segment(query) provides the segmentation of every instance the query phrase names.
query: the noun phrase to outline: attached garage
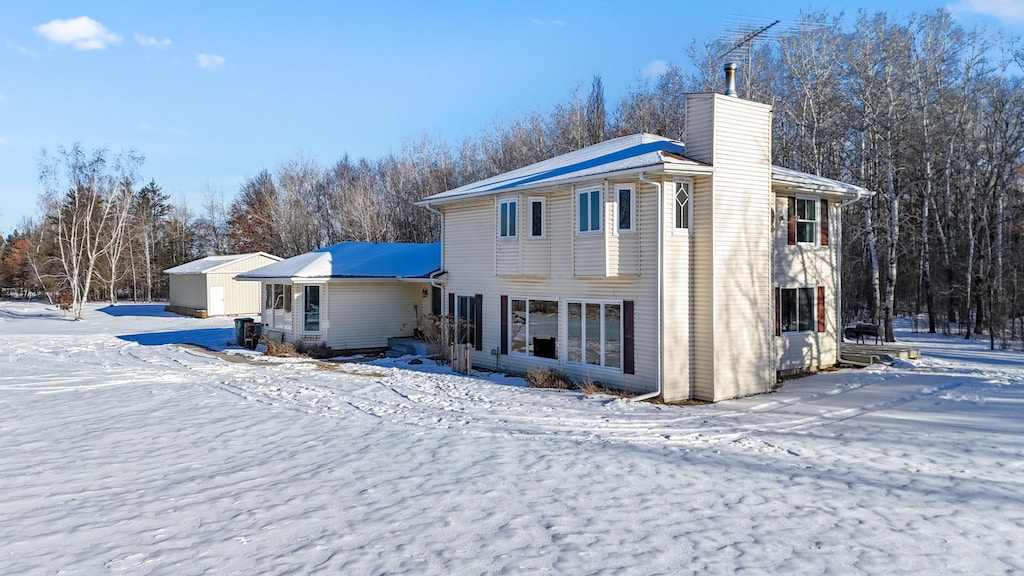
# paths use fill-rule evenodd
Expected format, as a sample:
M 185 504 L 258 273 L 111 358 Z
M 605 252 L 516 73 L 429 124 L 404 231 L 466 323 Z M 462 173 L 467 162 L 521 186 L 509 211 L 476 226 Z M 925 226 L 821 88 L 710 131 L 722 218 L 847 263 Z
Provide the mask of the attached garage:
M 169 277 L 169 288 L 170 302 L 166 309 L 175 313 L 199 317 L 251 314 L 259 314 L 261 310 L 261 294 L 259 285 L 235 280 L 237 274 L 250 271 L 280 261 L 279 257 L 262 252 L 236 255 L 210 256 L 165 270 Z

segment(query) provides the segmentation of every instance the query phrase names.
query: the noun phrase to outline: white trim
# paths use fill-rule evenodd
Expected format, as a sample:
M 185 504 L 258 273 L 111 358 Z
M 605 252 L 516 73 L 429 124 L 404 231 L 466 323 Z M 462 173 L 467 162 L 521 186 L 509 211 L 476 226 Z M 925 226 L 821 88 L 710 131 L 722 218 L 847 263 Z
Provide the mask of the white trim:
M 578 366 L 593 369 L 600 369 L 623 374 L 625 355 L 624 341 L 625 343 L 624 324 L 622 317 L 624 306 L 624 300 L 585 299 L 579 298 L 565 298 L 565 364 L 572 366 Z M 586 348 L 586 305 L 600 305 L 600 364 L 593 364 L 586 362 L 587 355 Z M 607 338 L 605 322 L 605 309 L 606 305 L 615 305 L 619 307 L 619 367 L 606 366 L 606 350 Z M 581 344 L 580 361 L 572 361 L 569 354 L 570 330 L 569 324 L 570 320 L 569 304 L 581 304 L 580 330 Z
M 801 246 L 816 246 L 820 245 L 821 235 L 820 198 L 816 196 L 799 194 L 794 197 L 794 217 L 796 224 L 796 245 Z M 799 203 L 801 200 L 814 202 L 813 216 L 814 228 L 811 241 L 800 241 L 800 223 L 813 221 L 808 219 L 801 220 L 799 216 Z
M 636 210 L 637 204 L 637 188 L 635 184 L 631 183 L 625 184 L 615 184 L 613 188 L 614 192 L 615 214 L 615 228 L 618 233 L 632 234 L 636 232 L 637 226 L 637 214 Z M 621 191 L 628 190 L 630 194 L 630 204 L 629 209 L 630 218 L 629 227 L 621 228 L 620 216 L 621 212 L 620 205 Z
M 818 286 L 807 286 L 803 285 L 789 286 L 780 286 L 779 303 L 778 317 L 779 315 L 779 327 L 780 337 L 817 332 L 817 324 L 818 320 L 817 315 L 818 304 L 817 299 L 817 290 Z M 785 318 L 782 312 L 784 300 L 784 292 L 788 290 L 793 290 L 797 291 L 797 300 L 796 304 L 797 318 L 797 325 L 799 329 L 799 309 L 800 307 L 799 294 L 800 289 L 807 289 L 811 291 L 811 310 L 810 329 L 806 330 L 786 330 L 785 325 Z
M 693 224 L 693 210 L 694 184 L 692 179 L 686 178 L 676 178 L 671 181 L 673 182 L 671 198 L 672 214 L 672 224 L 671 229 L 673 234 L 692 234 Z M 676 214 L 678 199 L 678 184 L 686 184 L 688 194 L 686 207 L 687 213 L 686 217 L 687 221 L 685 227 L 679 227 L 677 224 Z
M 499 240 L 515 240 L 518 236 L 518 219 L 519 213 L 518 197 L 497 200 L 498 209 L 497 236 Z M 503 228 L 502 217 L 506 217 L 509 225 Z M 513 208 L 505 209 L 508 205 L 513 205 Z
M 595 186 L 582 189 L 578 189 L 575 193 L 575 206 L 573 224 L 576 235 L 596 235 L 602 233 L 603 201 L 602 186 Z M 588 196 L 587 217 L 588 229 L 584 231 L 580 230 L 581 218 L 581 198 L 584 194 Z M 593 210 L 591 203 L 593 193 L 596 193 L 597 199 L 598 211 L 597 218 L 592 218 Z
M 526 238 L 534 240 L 545 239 L 546 235 L 547 220 L 546 197 L 532 196 L 527 198 L 527 216 L 528 232 Z M 536 202 L 541 205 L 541 232 L 538 236 L 533 234 L 533 207 Z
M 322 283 L 306 283 L 298 285 L 302 287 L 302 292 L 300 300 L 301 307 L 300 314 L 300 333 L 303 335 L 319 335 L 323 334 L 325 316 L 324 312 L 325 308 L 326 297 L 328 290 L 325 290 L 326 285 Z M 314 331 L 310 331 L 306 329 L 306 290 L 311 287 L 316 287 L 319 292 L 318 300 L 317 323 L 318 329 Z
M 562 363 L 562 346 L 558 338 L 562 330 L 562 315 L 567 311 L 563 309 L 563 301 L 559 298 L 518 296 L 508 295 L 508 315 L 507 319 L 508 355 L 520 358 L 536 359 Z M 556 341 L 555 358 L 550 358 L 530 353 L 529 306 L 531 301 L 537 301 L 552 302 L 556 304 L 556 324 L 554 336 Z M 516 299 L 525 302 L 524 334 L 525 342 L 525 352 L 518 352 L 514 350 L 513 337 L 513 303 Z

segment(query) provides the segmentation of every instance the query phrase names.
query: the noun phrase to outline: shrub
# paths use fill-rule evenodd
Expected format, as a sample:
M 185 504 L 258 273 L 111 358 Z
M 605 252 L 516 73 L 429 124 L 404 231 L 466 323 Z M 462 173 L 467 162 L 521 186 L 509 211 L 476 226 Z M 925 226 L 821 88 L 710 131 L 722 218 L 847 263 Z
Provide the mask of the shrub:
M 577 389 L 577 386 L 569 376 L 557 370 L 549 368 L 536 368 L 528 372 L 525 378 L 530 388 L 545 388 L 565 390 Z

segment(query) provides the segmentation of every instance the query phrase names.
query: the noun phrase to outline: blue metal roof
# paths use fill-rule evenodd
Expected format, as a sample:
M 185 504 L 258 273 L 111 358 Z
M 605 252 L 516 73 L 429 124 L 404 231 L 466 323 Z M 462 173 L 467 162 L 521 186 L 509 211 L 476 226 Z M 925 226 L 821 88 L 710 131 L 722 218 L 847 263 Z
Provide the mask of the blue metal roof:
M 302 279 L 353 278 L 426 278 L 440 269 L 441 243 L 390 243 L 342 242 L 237 275 L 238 279 L 275 279 L 298 278 Z

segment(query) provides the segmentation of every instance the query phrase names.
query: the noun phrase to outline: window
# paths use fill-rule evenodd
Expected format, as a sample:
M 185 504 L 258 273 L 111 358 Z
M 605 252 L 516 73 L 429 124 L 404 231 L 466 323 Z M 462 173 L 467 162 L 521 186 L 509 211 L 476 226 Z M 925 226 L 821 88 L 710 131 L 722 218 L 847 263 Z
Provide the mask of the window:
M 794 288 L 792 289 L 781 289 L 780 303 L 781 332 L 802 332 L 814 330 L 815 288 Z
M 557 338 L 559 318 L 559 306 L 557 301 L 512 298 L 510 302 L 509 337 L 512 353 L 554 359 L 558 358 Z
M 286 313 L 291 311 L 292 285 L 272 284 L 266 285 L 266 297 L 265 308 L 269 310 L 284 310 Z
M 798 243 L 815 243 L 817 228 L 817 218 L 818 212 L 816 199 L 802 198 L 795 198 L 796 212 L 796 239 Z
M 476 344 L 476 308 L 473 296 L 457 296 L 456 324 L 456 342 L 460 344 Z
M 321 300 L 320 302 L 321 288 L 319 285 L 307 285 L 303 287 L 303 332 L 320 332 L 320 320 Z
M 618 369 L 622 368 L 622 348 L 623 338 L 622 303 L 576 302 L 568 302 L 567 307 L 567 329 L 568 361 L 571 362 Z
M 517 200 L 504 200 L 499 203 L 499 238 L 514 238 L 517 234 Z
M 617 228 L 619 232 L 633 232 L 635 229 L 635 190 L 633 185 L 619 185 L 617 189 Z
M 530 238 L 545 238 L 545 217 L 544 208 L 545 202 L 543 198 L 529 198 Z
M 675 185 L 674 212 L 674 229 L 688 229 L 690 221 L 690 196 L 691 186 L 690 182 L 682 181 L 677 181 Z
M 601 210 L 600 189 L 578 192 L 577 215 L 578 213 L 578 233 L 600 232 L 601 228 L 600 222 Z

